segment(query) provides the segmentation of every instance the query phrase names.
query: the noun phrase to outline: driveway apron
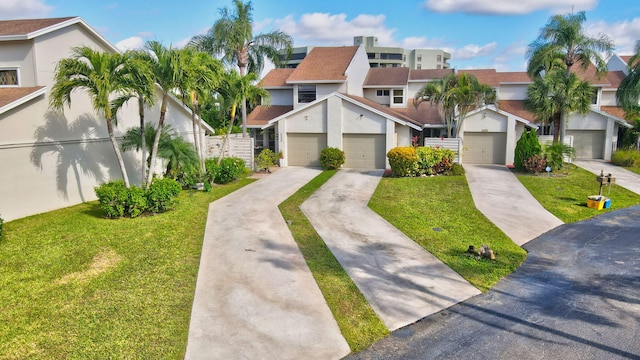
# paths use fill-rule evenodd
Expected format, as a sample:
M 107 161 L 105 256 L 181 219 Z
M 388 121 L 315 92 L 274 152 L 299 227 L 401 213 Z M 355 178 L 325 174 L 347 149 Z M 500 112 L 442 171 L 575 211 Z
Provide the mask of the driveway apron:
M 373 309 L 390 330 L 395 330 L 480 293 L 476 288 L 366 206 L 381 179 L 382 170 L 366 172 L 354 170 L 341 170 L 302 204 L 301 208 L 316 230 L 363 294 Z
M 640 175 L 639 175 L 624 168 L 603 160 L 575 160 L 574 164 L 599 176 L 603 170 L 605 175 L 610 174 L 615 178 L 615 184 L 623 187 L 637 194 L 640 194 Z
M 563 224 L 561 220 L 547 211 L 529 192 L 509 169 L 503 165 L 470 165 L 464 164 L 468 184 L 476 207 L 491 221 L 517 244 L 522 245 L 556 227 Z
M 277 206 L 321 171 L 313 169 L 291 167 L 283 169 L 210 204 L 193 306 L 185 359 L 339 359 L 351 351 L 340 331 Z

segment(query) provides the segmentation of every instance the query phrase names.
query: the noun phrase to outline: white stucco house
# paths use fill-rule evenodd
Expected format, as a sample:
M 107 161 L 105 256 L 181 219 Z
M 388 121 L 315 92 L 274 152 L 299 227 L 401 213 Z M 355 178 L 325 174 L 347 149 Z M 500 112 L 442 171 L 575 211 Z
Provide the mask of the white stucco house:
M 105 121 L 94 112 L 87 95 L 79 92 L 72 95 L 72 107 L 65 107 L 64 112 L 56 112 L 49 109 L 49 94 L 56 65 L 59 60 L 70 56 L 72 47 L 85 46 L 113 53 L 119 50 L 79 17 L 45 19 L 0 21 L 0 161 L 4 169 L 0 173 L 0 216 L 6 221 L 95 199 L 94 187 L 104 182 L 121 177 L 112 146 L 108 137 Z M 169 104 L 166 121 L 186 140 L 194 141 L 190 113 L 175 97 Z M 120 136 L 129 128 L 139 125 L 137 102 L 133 100 L 119 113 L 115 136 Z M 132 183 L 140 183 L 140 157 L 138 153 L 124 152 L 124 156 L 129 178 Z M 159 114 L 159 105 L 146 110 L 146 120 L 152 122 L 157 121 Z M 211 130 L 200 122 L 205 131 Z M 159 162 L 155 169 L 162 169 Z

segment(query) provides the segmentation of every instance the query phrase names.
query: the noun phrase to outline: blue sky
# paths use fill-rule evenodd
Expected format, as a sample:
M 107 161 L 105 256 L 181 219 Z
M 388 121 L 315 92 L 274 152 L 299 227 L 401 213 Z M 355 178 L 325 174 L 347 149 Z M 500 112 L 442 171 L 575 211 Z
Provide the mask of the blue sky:
M 388 1 L 340 0 L 309 1 L 253 0 L 254 34 L 279 29 L 294 37 L 294 46 L 331 46 L 352 45 L 354 35 L 378 36 L 380 46 L 398 46 L 406 48 L 431 48 L 444 49 L 452 54 L 451 65 L 458 69 L 481 68 L 495 68 L 501 71 L 523 71 L 526 65 L 525 53 L 528 44 L 534 40 L 551 15 L 584 10 L 587 16 L 585 31 L 593 35 L 604 33 L 614 41 L 619 55 L 631 54 L 636 41 L 640 39 L 640 1 L 636 0 L 398 0 Z M 139 47 L 147 40 L 158 40 L 168 45 L 182 46 L 194 35 L 205 32 L 219 16 L 219 8 L 232 7 L 232 0 L 192 0 L 183 2 L 172 0 L 104 0 L 0 0 L 0 18 L 24 18 L 80 16 L 109 40 L 121 48 Z

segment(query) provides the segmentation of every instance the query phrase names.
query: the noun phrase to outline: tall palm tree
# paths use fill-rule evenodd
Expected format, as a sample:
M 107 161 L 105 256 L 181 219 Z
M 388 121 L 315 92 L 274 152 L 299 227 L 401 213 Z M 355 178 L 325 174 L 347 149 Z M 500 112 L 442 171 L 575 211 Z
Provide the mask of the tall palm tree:
M 585 99 L 581 97 L 588 84 L 571 75 L 573 65 L 577 64 L 583 69 L 587 69 L 590 65 L 594 65 L 598 76 L 603 76 L 607 71 L 607 65 L 604 59 L 610 56 L 614 47 L 613 43 L 605 34 L 594 37 L 587 36 L 583 31 L 582 25 L 586 18 L 584 11 L 575 14 L 559 15 L 552 16 L 549 21 L 541 30 L 538 38 L 529 45 L 527 56 L 529 60 L 527 70 L 529 76 L 533 78 L 534 82 L 530 87 L 531 95 L 552 94 L 550 99 L 531 99 L 527 102 L 529 110 L 533 112 L 540 121 L 554 124 L 554 142 L 563 141 L 564 127 L 566 115 L 572 111 L 585 112 L 589 109 L 582 106 Z M 547 80 L 538 80 L 538 78 L 552 76 Z M 589 87 L 590 99 L 593 93 L 593 89 Z M 577 98 L 567 98 L 571 96 L 577 96 Z M 564 84 L 558 83 L 565 80 Z M 564 75 L 559 74 L 564 71 Z
M 147 54 L 138 50 L 136 51 L 130 51 L 124 54 L 129 57 L 131 67 L 130 75 L 128 78 L 128 86 L 133 90 L 122 95 L 113 100 L 113 109 L 114 119 L 117 119 L 117 113 L 131 98 L 136 98 L 138 102 L 138 111 L 140 124 L 141 158 L 141 182 L 144 188 L 146 181 L 146 173 L 147 167 L 143 165 L 147 160 L 147 154 L 148 150 L 146 144 L 145 127 L 145 108 L 154 105 L 156 100 L 155 85 L 149 64 L 146 60 Z
M 149 41 L 146 45 L 148 51 L 147 60 L 150 66 L 154 81 L 159 88 L 161 93 L 161 101 L 160 112 L 156 134 L 151 151 L 151 164 L 153 165 L 157 157 L 158 148 L 166 115 L 169 98 L 172 92 L 184 87 L 185 74 L 181 69 L 180 51 L 171 47 L 167 48 L 158 41 Z M 150 185 L 153 179 L 153 172 L 150 170 L 147 176 L 147 186 Z
M 417 92 L 414 98 L 414 106 L 418 106 L 422 102 L 427 101 L 437 106 L 440 114 L 444 119 L 447 126 L 448 136 L 452 137 L 452 129 L 455 122 L 456 134 L 461 129 L 464 121 L 469 111 L 485 104 L 494 103 L 496 99 L 495 90 L 489 85 L 480 83 L 474 75 L 466 73 L 460 74 L 450 74 L 441 80 L 427 83 Z
M 629 60 L 627 65 L 628 67 L 628 72 L 626 77 L 622 81 L 616 93 L 616 97 L 619 105 L 625 110 L 628 118 L 639 117 L 640 115 L 640 41 L 637 41 L 635 48 L 635 53 Z
M 534 113 L 537 121 L 553 124 L 554 129 L 553 134 L 553 143 L 559 142 L 560 128 L 562 121 L 562 114 L 566 112 L 578 112 L 583 114 L 588 112 L 592 103 L 593 89 L 588 82 L 579 78 L 579 76 L 572 72 L 567 74 L 562 68 L 557 68 L 541 77 L 536 77 L 533 84 L 530 85 L 527 91 L 527 98 L 525 102 L 526 107 Z
M 553 67 L 563 64 L 567 73 L 571 72 L 572 66 L 577 63 L 584 69 L 588 68 L 592 63 L 595 67 L 598 75 L 604 75 L 607 71 L 607 65 L 605 58 L 610 57 L 614 48 L 614 44 L 607 36 L 602 34 L 596 37 L 587 36 L 583 31 L 582 25 L 587 19 L 584 11 L 573 14 L 552 16 L 549 21 L 540 31 L 538 38 L 530 44 L 527 53 L 529 61 L 527 71 L 531 77 L 537 76 Z
M 189 44 L 197 49 L 208 53 L 214 56 L 221 56 L 224 62 L 237 64 L 241 76 L 245 76 L 247 72 L 259 74 L 263 68 L 265 57 L 277 65 L 282 61 L 281 51 L 285 51 L 288 58 L 291 54 L 293 41 L 291 36 L 281 31 L 274 31 L 254 36 L 252 27 L 253 23 L 252 12 L 253 8 L 251 2 L 244 3 L 240 0 L 234 0 L 235 7 L 231 9 L 227 8 L 220 9 L 220 17 L 206 34 L 196 36 L 192 38 Z M 246 136 L 246 101 L 242 100 L 242 120 L 243 136 Z
M 235 70 L 229 70 L 223 76 L 218 87 L 217 92 L 222 96 L 223 100 L 222 104 L 230 109 L 230 120 L 226 135 L 224 139 L 221 154 L 218 159 L 218 165 L 221 162 L 229 135 L 231 134 L 235 119 L 237 107 L 247 99 L 257 100 L 260 99 L 264 105 L 269 105 L 270 93 L 263 88 L 253 85 L 257 79 L 256 73 L 250 73 L 244 76 L 240 76 Z
M 71 95 L 76 90 L 80 90 L 89 95 L 95 112 L 105 118 L 108 134 L 116 156 L 125 185 L 129 188 L 129 181 L 123 158 L 114 133 L 114 115 L 111 99 L 125 93 L 133 91 L 130 85 L 129 79 L 131 67 L 127 56 L 117 53 L 113 54 L 94 50 L 85 46 L 72 48 L 72 57 L 60 60 L 56 67 L 53 86 L 51 90 L 50 106 L 55 109 L 62 110 L 65 104 L 71 106 Z

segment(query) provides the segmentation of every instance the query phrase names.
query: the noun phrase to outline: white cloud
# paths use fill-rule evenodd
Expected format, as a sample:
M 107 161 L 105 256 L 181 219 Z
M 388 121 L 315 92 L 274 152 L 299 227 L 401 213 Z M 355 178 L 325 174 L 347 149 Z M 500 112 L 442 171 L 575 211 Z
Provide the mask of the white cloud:
M 498 0 L 425 0 L 424 6 L 431 11 L 442 13 L 453 13 L 458 12 L 472 14 L 499 14 L 503 15 L 508 14 L 517 15 L 527 14 L 536 11 L 548 9 L 553 13 L 568 13 L 573 11 L 592 10 L 597 4 L 598 0 Z
M 8 19 L 23 18 L 35 18 L 48 16 L 54 8 L 51 6 L 46 4 L 44 0 L 2 0 L 0 3 L 0 18 Z
M 145 41 L 142 37 L 138 36 L 133 36 L 120 41 L 115 44 L 115 45 L 119 50 L 124 51 L 132 50 L 141 49 L 144 47 Z
M 592 36 L 596 36 L 600 34 L 607 35 L 610 39 L 614 41 L 616 48 L 615 53 L 622 55 L 629 55 L 633 54 L 636 41 L 640 39 L 640 18 L 633 18 L 635 19 L 621 21 L 612 23 L 608 23 L 601 21 L 585 24 L 585 32 Z
M 470 44 L 458 49 L 451 50 L 452 55 L 452 59 L 460 60 L 471 59 L 477 57 L 486 56 L 490 55 L 496 51 L 497 47 L 497 42 L 493 42 L 482 46 L 474 44 Z

